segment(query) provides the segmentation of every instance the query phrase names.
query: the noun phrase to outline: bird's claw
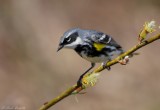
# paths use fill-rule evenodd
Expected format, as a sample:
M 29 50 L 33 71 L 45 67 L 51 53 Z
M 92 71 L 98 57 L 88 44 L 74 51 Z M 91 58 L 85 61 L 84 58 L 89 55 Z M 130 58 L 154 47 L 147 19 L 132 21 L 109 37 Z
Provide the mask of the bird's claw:
M 109 70 L 111 70 L 111 67 L 110 66 L 106 66 L 106 63 L 102 63 L 103 68 Z

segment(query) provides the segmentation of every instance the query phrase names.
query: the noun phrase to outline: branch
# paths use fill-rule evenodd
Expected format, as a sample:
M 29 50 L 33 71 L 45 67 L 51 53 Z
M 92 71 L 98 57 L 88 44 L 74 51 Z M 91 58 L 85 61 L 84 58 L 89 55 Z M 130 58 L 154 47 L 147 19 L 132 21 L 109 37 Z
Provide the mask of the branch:
M 159 39 L 160 39 L 160 34 L 157 35 L 152 37 L 146 40 L 141 43 L 136 45 L 124 53 L 119 56 L 113 60 L 107 63 L 107 66 L 111 66 L 119 62 L 119 60 L 120 60 L 126 56 L 131 54 L 138 50 L 139 49 Z M 99 68 L 94 71 L 95 73 L 100 72 L 105 69 L 100 66 Z
M 65 91 L 61 94 L 55 98 L 48 102 L 43 105 L 40 109 L 41 110 L 46 110 L 60 101 L 68 96 L 73 94 L 74 93 L 78 93 L 84 89 L 84 87 L 78 86 L 76 84 L 72 86 Z M 132 54 L 133 53 L 139 49 L 159 39 L 160 39 L 160 34 L 157 35 L 149 38 L 150 39 L 145 40 L 141 43 L 136 45 L 132 48 L 127 51 L 111 61 L 110 61 L 105 65 L 110 66 L 111 66 L 117 63 L 123 58 L 128 55 Z M 101 66 L 99 67 L 92 72 L 93 73 L 98 73 L 104 70 L 105 69 Z
M 97 77 L 100 73 L 102 71 L 105 69 L 103 66 L 101 66 L 99 67 L 92 72 L 91 73 L 87 73 L 84 77 L 83 75 L 82 81 L 81 79 L 82 84 L 81 86 L 76 84 L 69 88 L 61 94 L 55 98 L 48 102 L 43 105 L 40 109 L 41 110 L 46 110 L 60 101 L 66 97 L 73 94 L 76 94 L 90 86 L 94 86 L 97 81 L 98 78 Z M 159 39 L 160 39 L 160 34 L 157 35 L 149 38 L 150 39 L 145 40 L 148 34 L 154 32 L 155 30 L 155 21 L 150 21 L 152 22 L 146 22 L 143 29 L 141 31 L 138 37 L 139 43 L 140 44 L 135 45 L 135 46 L 124 53 L 120 55 L 116 58 L 111 61 L 107 62 L 106 66 L 110 67 L 111 66 L 115 64 L 116 64 L 122 60 L 123 61 L 125 60 L 126 56 L 134 55 L 131 53 L 133 53 L 144 46 L 145 46 Z

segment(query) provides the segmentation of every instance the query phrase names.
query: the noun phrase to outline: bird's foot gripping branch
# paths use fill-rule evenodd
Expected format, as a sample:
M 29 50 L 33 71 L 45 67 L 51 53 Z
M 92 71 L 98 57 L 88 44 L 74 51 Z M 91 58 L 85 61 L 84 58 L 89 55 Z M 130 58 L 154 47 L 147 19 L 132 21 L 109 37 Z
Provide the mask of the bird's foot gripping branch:
M 99 66 L 101 67 L 96 68 L 93 72 L 85 74 L 81 80 L 82 84 L 83 85 L 78 85 L 76 84 L 72 86 L 66 90 L 58 96 L 50 101 L 49 101 L 43 105 L 40 109 L 41 110 L 46 110 L 60 101 L 68 96 L 73 94 L 77 94 L 81 92 L 79 91 L 83 91 L 82 90 L 95 85 L 97 82 L 98 78 L 100 75 L 101 71 L 105 70 L 103 66 Z M 116 58 L 110 61 L 105 65 L 108 67 L 109 67 L 115 64 L 119 63 L 125 59 L 127 55 L 128 56 L 133 56 L 135 52 L 136 51 L 141 48 L 155 41 L 160 39 L 160 33 L 154 36 L 150 37 L 147 38 L 147 36 L 151 33 L 155 32 L 156 24 L 155 26 L 155 21 L 150 21 L 152 22 L 146 22 L 143 29 L 140 32 L 138 36 L 138 41 L 137 45 L 134 46 L 130 49 L 124 53 L 120 55 Z

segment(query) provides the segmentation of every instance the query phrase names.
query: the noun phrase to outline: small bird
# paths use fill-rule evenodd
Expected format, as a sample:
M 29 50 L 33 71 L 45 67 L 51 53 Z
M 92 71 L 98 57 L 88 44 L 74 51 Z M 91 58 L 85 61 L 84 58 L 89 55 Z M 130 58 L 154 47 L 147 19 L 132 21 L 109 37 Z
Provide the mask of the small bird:
M 80 56 L 90 62 L 91 62 L 91 67 L 84 72 L 80 77 L 77 83 L 77 84 L 81 84 L 81 80 L 85 74 L 89 72 L 95 65 L 95 63 L 102 63 L 102 66 L 107 69 L 110 70 L 110 67 L 108 67 L 107 68 L 106 63 L 114 58 L 118 55 L 122 54 L 124 52 L 121 46 L 110 36 L 102 32 L 101 32 L 94 30 L 89 30 L 77 28 L 74 28 L 69 30 L 64 33 L 60 40 L 59 46 L 57 51 L 61 50 L 63 48 L 67 48 L 75 50 Z

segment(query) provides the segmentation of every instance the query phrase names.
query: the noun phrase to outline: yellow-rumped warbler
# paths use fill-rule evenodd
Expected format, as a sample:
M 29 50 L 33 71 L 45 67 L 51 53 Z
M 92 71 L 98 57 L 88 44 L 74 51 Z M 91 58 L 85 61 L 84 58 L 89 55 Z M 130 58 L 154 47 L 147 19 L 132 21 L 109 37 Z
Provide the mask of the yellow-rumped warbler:
M 110 67 L 106 67 L 106 64 L 106 63 L 114 58 L 114 57 L 123 53 L 122 47 L 118 44 L 116 42 L 113 38 L 106 34 L 105 33 L 93 30 L 88 30 L 77 28 L 73 28 L 75 29 L 71 29 L 65 32 L 63 36 L 61 37 L 58 49 L 57 51 L 61 50 L 63 48 L 68 48 L 73 49 L 83 58 L 91 62 L 91 67 L 88 69 L 81 75 L 79 81 L 78 79 L 78 84 L 81 84 L 81 80 L 86 73 L 92 69 L 95 65 L 95 63 L 102 63 L 102 64 L 104 68 L 105 66 L 109 71 Z

